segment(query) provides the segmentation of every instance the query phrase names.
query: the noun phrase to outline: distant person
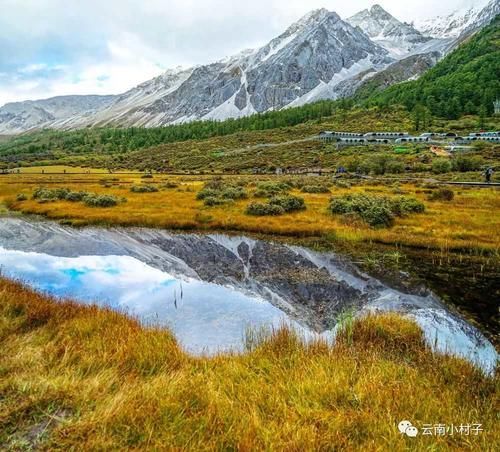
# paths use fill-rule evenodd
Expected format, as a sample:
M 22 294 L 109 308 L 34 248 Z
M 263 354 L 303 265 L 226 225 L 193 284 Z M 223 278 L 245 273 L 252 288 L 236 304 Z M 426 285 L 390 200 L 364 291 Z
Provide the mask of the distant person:
M 490 183 L 491 181 L 491 177 L 493 173 L 493 169 L 490 167 L 488 167 L 485 172 L 485 177 L 486 183 Z

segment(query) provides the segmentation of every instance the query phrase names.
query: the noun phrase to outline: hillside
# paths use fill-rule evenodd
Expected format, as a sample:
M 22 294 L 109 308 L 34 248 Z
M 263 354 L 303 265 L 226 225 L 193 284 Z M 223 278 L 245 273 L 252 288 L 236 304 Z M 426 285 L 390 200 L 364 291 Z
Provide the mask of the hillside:
M 356 98 L 361 99 L 369 98 L 366 104 L 384 106 L 394 104 L 404 104 L 408 110 L 413 110 L 419 104 L 428 108 L 432 114 L 441 117 L 456 118 L 464 114 L 481 114 L 485 115 L 493 113 L 493 102 L 500 97 L 500 80 L 498 76 L 500 72 L 500 16 L 497 16 L 493 23 L 471 38 L 416 80 L 392 86 L 381 92 L 376 92 L 380 84 L 380 80 L 376 78 L 361 88 L 358 92 Z

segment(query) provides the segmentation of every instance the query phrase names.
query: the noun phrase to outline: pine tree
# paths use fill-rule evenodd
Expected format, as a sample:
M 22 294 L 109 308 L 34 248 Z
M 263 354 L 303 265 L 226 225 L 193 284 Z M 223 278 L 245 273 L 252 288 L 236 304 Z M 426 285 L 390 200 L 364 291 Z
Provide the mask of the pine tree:
M 485 119 L 487 115 L 487 108 L 484 104 L 480 106 L 479 113 L 479 120 L 478 125 L 479 129 L 483 130 L 485 127 Z

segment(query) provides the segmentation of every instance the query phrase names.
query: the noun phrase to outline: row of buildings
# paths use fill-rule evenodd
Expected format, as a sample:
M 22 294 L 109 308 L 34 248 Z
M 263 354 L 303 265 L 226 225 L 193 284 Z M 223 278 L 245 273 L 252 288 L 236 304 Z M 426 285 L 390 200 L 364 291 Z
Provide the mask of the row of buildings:
M 350 144 L 365 144 L 374 143 L 387 144 L 391 143 L 434 142 L 440 142 L 450 140 L 454 140 L 459 142 L 480 141 L 485 141 L 500 142 L 500 132 L 475 132 L 471 133 L 467 136 L 459 136 L 455 133 L 451 132 L 443 133 L 424 133 L 418 136 L 412 136 L 405 132 L 375 132 L 361 133 L 345 132 L 323 131 L 318 134 L 318 139 L 322 141 L 333 142 L 349 145 Z

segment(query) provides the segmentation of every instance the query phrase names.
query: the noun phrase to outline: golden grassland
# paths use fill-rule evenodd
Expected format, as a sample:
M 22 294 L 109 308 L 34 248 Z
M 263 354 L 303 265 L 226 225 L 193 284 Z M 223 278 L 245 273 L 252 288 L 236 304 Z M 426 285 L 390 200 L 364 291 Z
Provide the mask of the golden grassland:
M 304 198 L 307 206 L 305 211 L 274 217 L 258 217 L 245 215 L 245 207 L 253 200 L 252 193 L 258 178 L 247 177 L 249 184 L 246 188 L 250 198 L 219 206 L 205 207 L 202 201 L 196 200 L 196 195 L 207 178 L 202 176 L 174 176 L 156 175 L 150 180 L 141 180 L 140 175 L 61 174 L 57 175 L 12 174 L 0 176 L 0 202 L 14 211 L 30 214 L 39 214 L 51 219 L 64 221 L 74 225 L 111 225 L 156 227 L 174 229 L 235 231 L 298 237 L 325 237 L 329 240 L 355 243 L 370 242 L 401 245 L 439 250 L 472 250 L 497 255 L 500 247 L 500 219 L 497 214 L 500 210 L 500 196 L 495 188 L 454 187 L 455 197 L 452 201 L 430 201 L 424 187 L 419 184 L 402 182 L 396 186 L 392 183 L 376 183 L 368 181 L 349 188 L 331 187 L 331 194 L 313 194 L 294 192 Z M 427 212 L 397 219 L 394 227 L 383 229 L 374 229 L 356 222 L 346 223 L 342 217 L 330 214 L 327 209 L 330 197 L 349 192 L 361 192 L 379 195 L 395 196 L 402 193 L 423 200 Z M 48 188 L 63 187 L 126 198 L 127 202 L 108 208 L 87 207 L 82 203 L 63 201 L 41 203 L 31 198 L 34 189 L 40 186 Z M 164 188 L 154 193 L 130 193 L 131 184 L 149 183 L 160 187 L 167 180 L 178 184 L 177 188 Z M 23 201 L 15 201 L 18 193 L 24 193 L 29 199 Z
M 333 346 L 320 342 L 305 344 L 291 331 L 283 328 L 266 337 L 247 354 L 226 354 L 208 358 L 190 356 L 182 351 L 168 331 L 140 326 L 137 321 L 110 310 L 53 300 L 0 277 L 0 444 L 8 450 L 37 448 L 41 450 L 301 450 L 498 450 L 500 446 L 497 414 L 499 390 L 497 377 L 488 377 L 462 359 L 432 353 L 424 344 L 422 333 L 415 323 L 393 314 L 357 320 L 342 332 Z M 424 424 L 482 424 L 483 432 L 478 435 L 458 435 L 405 437 L 398 432 L 397 423 L 406 418 L 419 428 Z
M 109 174 L 108 170 L 104 168 L 91 168 L 79 166 L 55 165 L 48 165 L 46 166 L 36 166 L 22 167 L 16 168 L 12 170 L 15 174 L 17 172 L 20 174 L 36 174 L 41 175 L 43 170 L 43 174 L 59 174 L 63 173 L 72 174 Z M 122 172 L 132 173 L 135 171 L 124 171 Z M 120 173 L 120 171 L 116 171 L 116 172 Z

